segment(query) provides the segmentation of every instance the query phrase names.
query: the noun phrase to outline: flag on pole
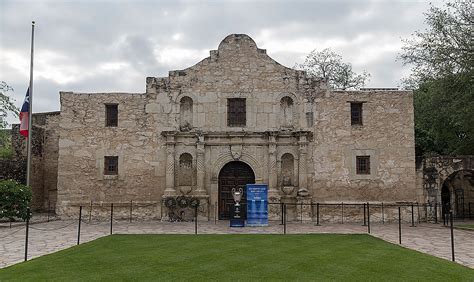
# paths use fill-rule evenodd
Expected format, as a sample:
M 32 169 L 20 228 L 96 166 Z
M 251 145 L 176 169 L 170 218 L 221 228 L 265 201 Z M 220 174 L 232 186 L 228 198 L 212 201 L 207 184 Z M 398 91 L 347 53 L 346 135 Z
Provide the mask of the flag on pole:
M 29 121 L 29 87 L 26 93 L 25 99 L 23 104 L 19 115 L 20 121 L 20 134 L 26 137 L 28 137 L 28 131 L 29 125 L 28 127 Z

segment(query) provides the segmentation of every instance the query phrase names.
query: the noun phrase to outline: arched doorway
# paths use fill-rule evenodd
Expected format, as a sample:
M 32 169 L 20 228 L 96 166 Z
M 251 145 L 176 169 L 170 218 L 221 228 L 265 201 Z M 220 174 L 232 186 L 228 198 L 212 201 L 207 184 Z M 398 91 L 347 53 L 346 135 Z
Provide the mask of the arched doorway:
M 471 217 L 473 213 L 474 201 L 474 171 L 470 170 L 460 170 L 452 173 L 443 181 L 441 192 L 441 197 L 443 209 L 443 213 L 452 211 L 455 218 L 461 218 Z
M 245 185 L 255 183 L 255 176 L 253 171 L 251 167 L 244 162 L 236 161 L 231 161 L 224 166 L 219 173 L 219 177 L 218 198 L 219 219 L 230 219 L 230 209 L 234 202 L 231 192 L 232 188 L 243 188 L 243 194 L 241 203 L 244 204 L 246 203 L 246 192 Z M 246 218 L 246 213 L 242 215 Z M 245 207 L 243 210 L 246 211 Z

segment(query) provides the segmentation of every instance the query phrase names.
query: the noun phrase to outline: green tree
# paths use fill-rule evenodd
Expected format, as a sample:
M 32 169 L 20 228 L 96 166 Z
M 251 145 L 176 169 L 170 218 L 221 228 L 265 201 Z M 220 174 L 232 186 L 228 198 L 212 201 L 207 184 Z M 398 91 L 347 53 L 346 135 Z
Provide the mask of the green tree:
M 18 116 L 19 109 L 13 104 L 13 102 L 8 95 L 8 92 L 13 91 L 13 88 L 8 85 L 5 81 L 0 81 L 0 158 L 6 158 L 11 157 L 12 153 L 11 142 L 11 136 L 10 131 L 5 129 L 8 125 L 6 119 L 8 114 L 11 113 L 16 116 Z
M 308 54 L 303 64 L 296 64 L 296 68 L 304 69 L 310 76 L 315 77 L 322 78 L 328 81 L 329 86 L 331 89 L 342 90 L 356 89 L 363 86 L 370 76 L 368 72 L 364 71 L 362 74 L 358 74 L 353 71 L 351 63 L 346 63 L 342 61 L 342 57 L 327 47 L 325 50 L 319 51 L 314 50 Z
M 11 220 L 20 219 L 26 220 L 32 214 L 28 214 L 28 209 L 32 198 L 32 194 L 31 189 L 27 186 L 19 183 L 13 180 L 0 180 L 0 218 L 7 218 Z
M 405 82 L 406 86 L 414 90 L 415 126 L 416 155 L 433 154 L 474 154 L 474 97 L 472 84 L 473 66 L 472 27 L 472 9 L 469 2 L 456 1 L 441 7 L 432 6 L 425 14 L 426 18 L 427 30 L 415 32 L 411 38 L 404 40 L 404 46 L 399 57 L 404 63 L 412 65 L 412 74 Z

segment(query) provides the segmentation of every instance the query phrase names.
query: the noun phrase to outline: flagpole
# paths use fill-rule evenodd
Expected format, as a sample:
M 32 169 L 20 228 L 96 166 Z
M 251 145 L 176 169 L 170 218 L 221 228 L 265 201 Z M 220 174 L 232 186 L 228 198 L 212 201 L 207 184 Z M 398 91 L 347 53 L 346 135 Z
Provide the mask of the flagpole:
M 33 90 L 33 68 L 34 46 L 34 33 L 35 21 L 32 21 L 31 45 L 31 52 L 30 71 L 29 94 L 29 100 L 28 123 L 28 127 L 27 150 L 27 176 L 26 183 L 28 187 L 30 185 L 31 165 L 31 157 L 32 135 L 32 122 L 33 124 L 32 115 Z

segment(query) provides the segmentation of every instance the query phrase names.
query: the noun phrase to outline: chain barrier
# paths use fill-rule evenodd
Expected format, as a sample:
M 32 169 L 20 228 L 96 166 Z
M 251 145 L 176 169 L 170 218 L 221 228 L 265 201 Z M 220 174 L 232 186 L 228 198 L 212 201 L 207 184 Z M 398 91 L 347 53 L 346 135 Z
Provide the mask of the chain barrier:
M 22 230 L 25 230 L 22 228 L 18 228 L 18 230 L 12 232 L 4 236 L 1 236 L 0 239 L 3 239 L 8 237 Z
M 50 228 L 40 228 L 34 227 L 31 225 L 30 224 L 29 228 L 32 229 L 40 231 L 54 231 L 58 230 L 63 229 L 70 226 L 74 224 L 76 224 L 76 222 L 74 221 L 66 225 L 60 227 Z

